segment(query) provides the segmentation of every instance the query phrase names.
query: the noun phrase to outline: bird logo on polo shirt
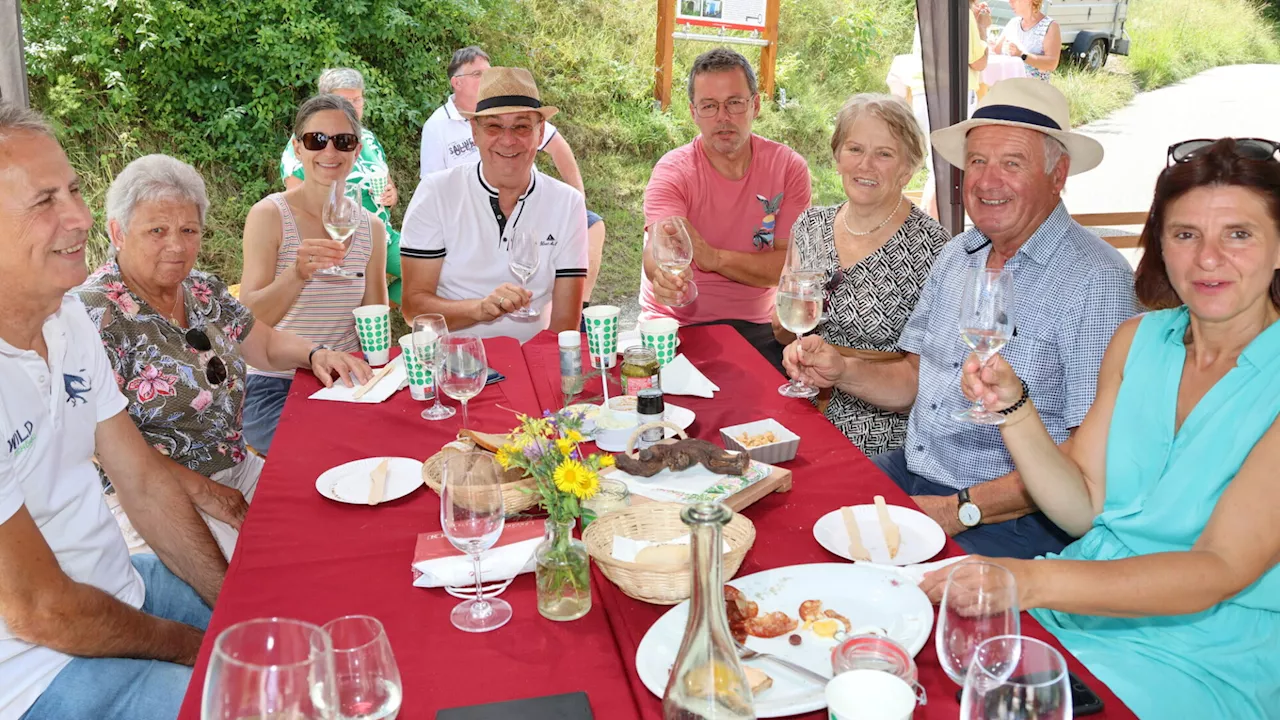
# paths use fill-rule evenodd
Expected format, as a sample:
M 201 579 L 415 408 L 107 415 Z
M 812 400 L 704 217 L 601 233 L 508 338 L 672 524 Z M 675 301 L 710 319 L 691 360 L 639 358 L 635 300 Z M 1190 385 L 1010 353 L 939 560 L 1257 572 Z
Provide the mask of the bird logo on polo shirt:
M 86 395 L 93 390 L 89 381 L 84 376 L 69 374 L 64 374 L 64 387 L 67 394 L 67 402 L 74 407 L 81 403 L 88 403 Z M 79 372 L 85 372 L 83 369 Z
M 774 198 L 770 199 L 758 194 L 756 198 L 762 205 L 765 213 L 761 225 L 753 235 L 753 245 L 758 250 L 774 249 L 776 217 L 785 193 L 779 193 Z

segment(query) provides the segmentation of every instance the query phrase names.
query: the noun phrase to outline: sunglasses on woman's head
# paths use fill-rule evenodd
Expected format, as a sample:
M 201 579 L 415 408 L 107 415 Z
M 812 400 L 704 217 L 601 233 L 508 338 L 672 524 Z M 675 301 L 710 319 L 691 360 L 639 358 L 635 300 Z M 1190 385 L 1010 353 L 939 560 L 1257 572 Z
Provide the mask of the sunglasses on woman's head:
M 1273 159 L 1280 150 L 1280 143 L 1260 138 L 1235 138 L 1234 154 L 1239 158 L 1263 161 Z M 1193 160 L 1208 148 L 1219 141 L 1215 139 L 1192 139 L 1173 144 L 1168 148 L 1167 167 L 1177 163 L 1183 163 Z
M 217 386 L 225 382 L 228 376 L 227 367 L 220 357 L 213 355 L 206 364 L 205 371 L 206 379 L 211 386 Z M 206 353 L 212 350 L 212 344 L 206 333 L 198 328 L 190 328 L 185 335 L 185 339 L 188 345 L 199 353 Z
M 320 132 L 308 132 L 299 137 L 305 149 L 313 151 L 320 151 L 325 149 L 331 140 L 335 149 L 341 152 L 352 152 L 359 146 L 359 137 L 352 133 L 342 133 L 331 135 Z

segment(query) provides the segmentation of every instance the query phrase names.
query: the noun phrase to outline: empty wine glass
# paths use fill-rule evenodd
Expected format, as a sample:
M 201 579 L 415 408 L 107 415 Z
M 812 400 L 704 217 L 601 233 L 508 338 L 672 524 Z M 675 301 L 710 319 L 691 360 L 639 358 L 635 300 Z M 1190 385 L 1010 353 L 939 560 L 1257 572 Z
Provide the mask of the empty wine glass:
M 535 237 L 530 232 L 521 230 L 513 233 L 509 241 L 508 251 L 509 257 L 509 269 L 520 279 L 522 288 L 527 284 L 529 280 L 537 271 L 540 261 L 539 245 Z M 524 318 L 538 317 L 539 313 L 530 304 L 508 314 L 509 317 Z
M 440 341 L 449 334 L 444 315 L 430 313 L 417 315 L 413 319 L 411 329 L 412 345 L 418 360 L 422 366 L 431 368 L 434 391 L 434 404 L 423 411 L 420 417 L 433 421 L 447 419 L 457 414 L 455 410 L 441 403 L 441 383 L 442 355 L 440 351 Z
M 463 416 L 462 427 L 468 427 L 468 400 L 479 394 L 486 384 L 488 372 L 486 355 L 483 342 L 479 337 L 469 334 L 450 333 L 440 340 L 439 351 L 441 355 L 440 387 L 445 394 L 461 403 Z
M 821 278 L 795 275 L 784 275 L 780 279 L 775 299 L 776 310 L 781 324 L 784 328 L 796 335 L 797 341 L 807 332 L 812 330 L 817 326 L 822 313 L 825 290 Z M 784 396 L 794 398 L 812 398 L 818 394 L 819 390 L 796 379 L 779 387 L 778 392 Z
M 481 569 L 481 553 L 495 545 L 503 531 L 505 512 L 502 491 L 502 472 L 493 456 L 482 451 L 451 455 L 444 464 L 441 498 L 441 524 L 445 535 L 454 546 L 472 557 L 476 584 L 476 597 L 456 605 L 451 614 L 451 621 L 456 628 L 469 632 L 487 632 L 501 627 L 512 618 L 512 607 L 500 598 L 485 599 L 483 591 Z
M 673 216 L 651 225 L 649 238 L 652 244 L 652 255 L 661 270 L 673 275 L 683 275 L 686 279 L 686 287 L 677 302 L 671 304 L 672 307 L 681 307 L 689 305 L 698 298 L 698 289 L 689 270 L 693 261 L 693 243 L 686 226 L 687 220 Z
M 977 561 L 964 561 L 954 565 L 948 576 L 939 610 L 935 637 L 937 654 L 944 671 L 958 684 L 962 684 L 976 649 L 985 641 L 993 637 L 1019 634 L 1020 620 L 1015 577 L 1009 570 L 993 563 Z
M 321 628 L 303 621 L 280 618 L 247 620 L 227 628 L 217 637 L 209 662 L 202 697 L 201 720 L 239 720 L 243 718 L 263 718 L 297 720 L 338 720 L 338 711 L 333 646 L 329 634 Z
M 400 710 L 402 695 L 402 684 L 398 667 L 382 623 L 374 617 L 363 615 L 351 615 L 330 621 L 322 627 L 330 635 L 333 645 L 338 711 L 342 720 L 394 720 Z
M 1013 635 L 993 637 L 982 643 L 976 650 L 964 681 L 960 716 L 962 720 L 1069 720 L 1074 716 L 1068 671 L 1064 657 L 1057 650 L 1040 640 Z
M 969 346 L 984 364 L 1008 342 L 1013 331 L 1014 286 L 1012 272 L 1007 269 L 970 268 L 962 296 L 959 328 L 962 340 Z M 988 425 L 999 425 L 1005 421 L 1005 416 L 985 409 L 982 398 L 978 397 L 970 408 L 953 414 L 957 421 Z
M 354 236 L 360 222 L 363 209 L 351 190 L 345 182 L 337 181 L 332 184 L 328 198 L 324 207 L 322 221 L 327 232 L 332 239 L 342 243 L 344 254 L 350 251 Z M 346 270 L 339 264 L 318 270 L 315 274 L 349 277 L 360 277 L 359 273 Z

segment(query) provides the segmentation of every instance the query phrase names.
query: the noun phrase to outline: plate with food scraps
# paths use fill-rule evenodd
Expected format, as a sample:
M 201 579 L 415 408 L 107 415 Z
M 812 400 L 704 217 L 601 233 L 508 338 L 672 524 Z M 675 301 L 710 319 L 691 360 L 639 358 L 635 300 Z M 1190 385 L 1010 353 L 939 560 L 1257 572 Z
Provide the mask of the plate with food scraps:
M 927 515 L 917 510 L 894 505 L 886 505 L 890 520 L 899 527 L 899 545 L 897 553 L 891 556 L 876 506 L 871 504 L 852 506 L 857 528 L 863 545 L 870 556 L 870 561 L 881 564 L 904 566 L 928 561 L 944 548 L 947 536 L 940 525 Z M 820 545 L 831 553 L 847 560 L 854 560 L 849 550 L 849 534 L 842 516 L 842 509 L 836 509 L 821 517 L 813 526 L 813 535 Z
M 414 459 L 401 457 L 374 457 L 349 462 L 330 469 L 321 474 L 316 481 L 316 490 L 327 499 L 350 504 L 368 505 L 372 484 L 372 473 L 383 460 L 388 461 L 382 503 L 402 498 L 422 486 L 422 462 Z
M 916 585 L 894 573 L 866 566 L 837 563 L 822 563 L 783 567 L 739 577 L 726 584 L 726 594 L 732 594 L 731 587 L 742 595 L 742 602 L 732 601 L 739 609 L 755 604 L 756 613 L 750 621 L 740 619 L 751 610 L 738 609 L 739 619 L 731 623 L 740 635 L 744 627 L 748 633 L 744 644 L 753 650 L 776 655 L 827 677 L 832 677 L 831 653 L 839 637 L 876 628 L 916 655 L 928 641 L 934 618 L 933 607 L 925 594 Z M 772 682 L 754 696 L 755 713 L 758 718 L 784 717 L 825 708 L 824 687 L 763 658 L 742 663 L 767 674 Z M 652 625 L 637 648 L 636 665 L 640 679 L 655 696 L 662 697 L 687 624 L 690 601 L 686 601 L 668 611 Z M 776 636 L 767 638 L 755 636 L 754 631 Z M 801 620 L 801 612 L 815 620 Z
M 617 429 L 636 426 L 638 419 L 635 413 L 636 407 L 636 396 L 625 395 L 610 399 L 610 417 L 604 421 L 613 429 Z M 582 433 L 589 438 L 595 433 L 602 409 L 601 405 L 585 403 L 567 406 L 565 410 L 582 414 Z M 670 422 L 684 430 L 691 426 L 696 418 L 696 412 L 680 406 L 665 402 L 664 420 Z M 675 437 L 675 431 L 667 427 L 666 438 Z

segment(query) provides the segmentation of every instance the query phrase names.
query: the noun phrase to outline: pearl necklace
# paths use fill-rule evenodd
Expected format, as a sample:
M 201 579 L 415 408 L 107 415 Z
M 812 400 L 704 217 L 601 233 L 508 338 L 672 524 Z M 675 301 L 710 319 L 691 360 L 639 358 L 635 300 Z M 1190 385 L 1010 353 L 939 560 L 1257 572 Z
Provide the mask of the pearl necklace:
M 848 217 L 849 213 L 847 207 L 843 222 L 845 228 L 849 234 L 859 237 L 871 235 L 886 226 L 899 210 L 906 196 L 900 195 L 898 203 L 890 214 L 878 225 L 870 231 L 862 232 L 856 231 L 848 224 Z

